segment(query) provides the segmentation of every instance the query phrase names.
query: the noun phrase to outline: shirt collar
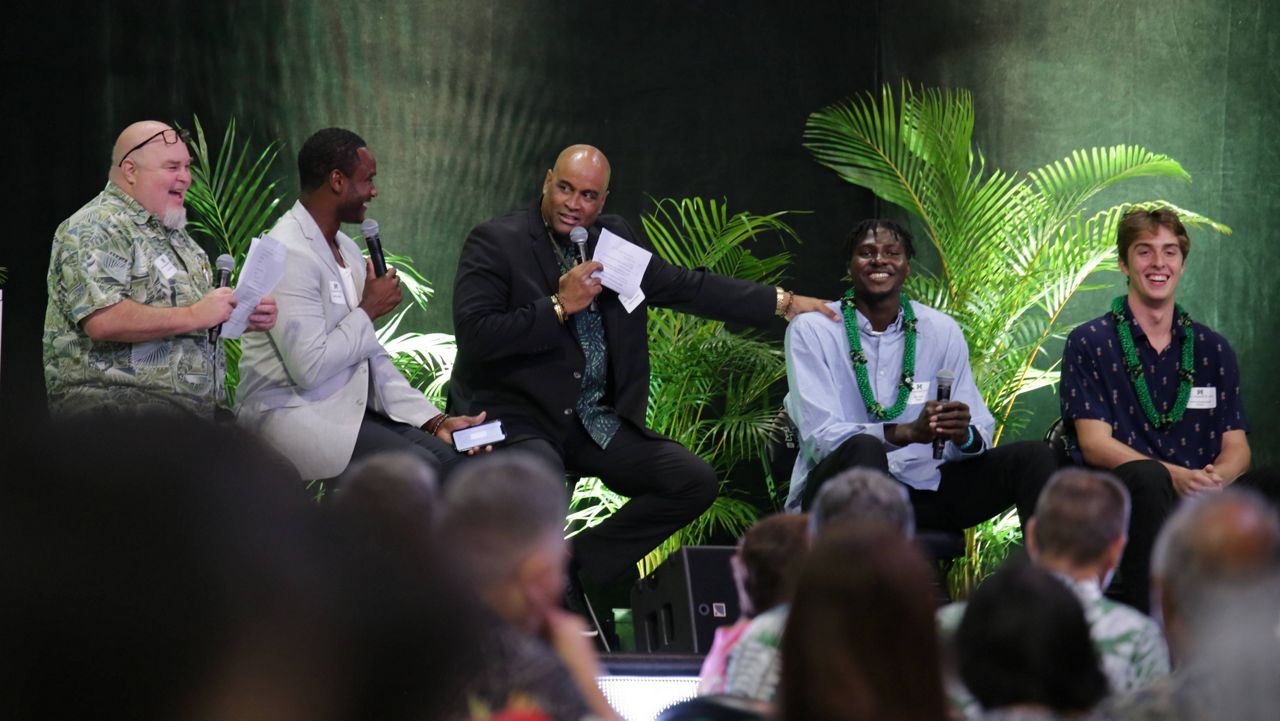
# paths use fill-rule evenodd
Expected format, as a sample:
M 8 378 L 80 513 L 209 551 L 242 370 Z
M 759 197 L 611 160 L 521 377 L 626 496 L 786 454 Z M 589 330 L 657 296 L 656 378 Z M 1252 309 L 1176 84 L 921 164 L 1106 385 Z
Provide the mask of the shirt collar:
M 1124 315 L 1134 338 L 1145 338 L 1146 334 L 1141 325 L 1135 322 L 1133 314 L 1127 298 L 1124 301 Z M 1172 337 L 1179 340 L 1185 337 L 1185 328 L 1178 322 L 1178 318 L 1175 310 L 1175 314 L 1172 324 Z
M 138 225 L 146 225 L 153 217 L 158 221 L 158 217 L 148 211 L 134 198 L 125 192 L 120 186 L 109 180 L 106 185 L 104 192 L 114 200 L 121 204 Z
M 866 333 L 872 335 L 886 335 L 901 332 L 904 315 L 901 306 L 899 312 L 895 318 L 884 331 L 875 331 L 869 320 L 862 314 L 860 310 L 856 310 L 856 319 L 860 332 Z

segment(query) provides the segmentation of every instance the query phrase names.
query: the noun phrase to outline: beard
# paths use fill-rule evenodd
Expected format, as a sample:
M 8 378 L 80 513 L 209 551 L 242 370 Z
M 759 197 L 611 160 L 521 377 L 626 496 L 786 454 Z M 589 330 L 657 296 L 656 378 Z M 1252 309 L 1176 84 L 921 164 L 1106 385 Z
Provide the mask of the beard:
M 187 221 L 187 212 L 185 206 L 182 207 L 166 209 L 161 219 L 162 225 L 171 230 L 183 230 Z

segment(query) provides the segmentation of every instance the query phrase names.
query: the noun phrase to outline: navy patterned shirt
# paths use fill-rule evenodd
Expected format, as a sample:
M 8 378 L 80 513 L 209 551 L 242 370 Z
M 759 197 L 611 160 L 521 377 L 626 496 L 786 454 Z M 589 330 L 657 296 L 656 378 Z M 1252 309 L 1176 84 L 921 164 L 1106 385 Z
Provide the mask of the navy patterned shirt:
M 1241 398 L 1237 359 L 1227 340 L 1203 324 L 1193 322 L 1192 329 L 1195 335 L 1193 395 L 1182 420 L 1163 430 L 1155 429 L 1146 418 L 1125 368 L 1123 354 L 1111 312 L 1076 327 L 1068 337 L 1061 368 L 1060 396 L 1062 416 L 1070 428 L 1075 419 L 1103 420 L 1112 426 L 1112 437 L 1148 457 L 1189 468 L 1202 468 L 1220 455 L 1223 433 L 1233 430 L 1249 430 Z M 1178 393 L 1178 364 L 1187 329 L 1174 322 L 1172 342 L 1158 354 L 1139 325 L 1134 322 L 1127 300 L 1124 309 L 1155 408 L 1163 414 L 1170 410 Z M 1071 448 L 1076 463 L 1083 462 L 1079 448 Z

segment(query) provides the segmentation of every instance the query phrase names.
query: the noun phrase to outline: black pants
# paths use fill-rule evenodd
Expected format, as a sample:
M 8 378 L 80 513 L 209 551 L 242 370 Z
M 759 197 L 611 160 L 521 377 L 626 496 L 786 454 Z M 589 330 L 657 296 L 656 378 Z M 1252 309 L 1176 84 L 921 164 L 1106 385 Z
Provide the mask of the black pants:
M 1129 490 L 1132 505 L 1127 544 L 1119 566 L 1119 584 L 1109 590 L 1108 595 L 1146 613 L 1150 611 L 1150 563 L 1152 550 L 1157 536 L 1165 521 L 1175 510 L 1181 499 L 1174 489 L 1170 473 L 1162 463 L 1149 459 L 1124 463 L 1111 471 Z M 1250 471 L 1236 480 L 1234 485 L 1250 487 L 1267 497 L 1273 505 L 1277 503 L 1277 474 L 1270 469 L 1261 468 Z
M 412 425 L 395 421 L 373 411 L 366 411 L 359 430 L 351 462 L 379 453 L 397 451 L 415 454 L 436 472 L 441 485 L 455 466 L 468 457 L 439 439 Z
M 700 516 L 716 499 L 719 484 L 716 474 L 709 464 L 676 442 L 665 438 L 655 438 L 625 420 L 605 450 L 595 444 L 579 424 L 575 424 L 564 444 L 563 456 L 547 439 L 527 439 L 511 443 L 496 452 L 507 449 L 529 452 L 543 458 L 557 471 L 599 477 L 608 488 L 630 498 L 621 508 L 602 523 L 575 536 L 573 540 L 574 561 L 583 582 L 596 587 L 616 586 L 630 577 L 636 563 L 674 532 Z
M 908 487 L 918 529 L 963 530 L 995 516 L 1012 506 L 1016 507 L 1023 526 L 1033 513 L 1041 489 L 1057 466 L 1053 453 L 1045 443 L 1026 441 L 998 446 L 972 458 L 944 463 L 941 467 L 941 481 L 935 492 Z M 859 466 L 873 468 L 889 475 L 887 453 L 883 443 L 879 439 L 866 435 L 856 435 L 846 441 L 819 464 L 808 477 L 801 505 L 807 511 L 823 482 L 846 469 Z

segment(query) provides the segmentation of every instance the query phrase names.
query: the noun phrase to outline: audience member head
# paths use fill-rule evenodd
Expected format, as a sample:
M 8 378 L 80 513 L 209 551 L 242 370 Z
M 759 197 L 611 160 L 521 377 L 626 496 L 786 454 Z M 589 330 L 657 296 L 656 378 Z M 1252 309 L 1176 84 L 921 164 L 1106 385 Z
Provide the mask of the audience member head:
M 731 561 L 743 616 L 750 618 L 788 600 L 792 596 L 799 562 L 808 545 L 807 529 L 809 520 L 805 514 L 780 513 L 766 517 L 748 529 Z
M 299 484 L 273 474 L 279 459 L 236 428 L 205 423 L 187 415 L 138 415 L 121 424 L 119 417 L 77 416 L 11 444 L 0 488 L 0 543 L 6 558 L 0 588 L 2 655 L 22 665 L 0 675 L 0 696 L 12 717 L 32 719 L 123 718 L 139 721 L 179 718 L 226 719 L 333 719 L 343 692 L 325 599 L 328 595 L 312 510 Z
M 930 568 L 919 549 L 901 534 L 881 525 L 869 528 L 830 528 L 822 532 L 803 561 L 782 642 L 782 667 L 779 691 L 779 716 L 786 721 L 937 720 L 946 716 L 941 677 Z
M 181 229 L 186 223 L 185 195 L 191 183 L 190 165 L 191 157 L 184 132 L 177 131 L 160 121 L 147 120 L 131 124 L 117 138 L 112 154 L 112 167 L 109 173 L 110 181 L 135 200 L 146 210 L 160 219 L 161 223 L 171 229 Z
M 389 550 L 426 554 L 433 550 L 438 500 L 436 472 L 418 456 L 407 452 L 389 452 L 377 454 L 352 463 L 340 480 L 332 500 L 336 512 L 341 513 L 364 534 L 384 539 Z
M 1257 582 L 1280 573 L 1280 521 L 1274 508 L 1252 490 L 1232 487 L 1216 493 L 1185 500 L 1165 524 L 1157 538 L 1152 557 L 1153 608 L 1159 609 L 1175 660 L 1198 654 L 1197 647 L 1209 640 L 1205 636 L 1224 599 Z
M 1101 668 L 1082 606 L 1072 590 L 1049 572 L 1024 561 L 1010 562 L 982 583 L 970 598 L 954 639 L 956 658 L 961 680 L 981 705 L 988 710 L 1020 705 L 1042 706 L 1064 715 L 1090 710 L 1108 694 L 1108 682 Z
M 883 219 L 874 218 L 862 220 L 854 226 L 846 237 L 844 248 L 844 258 L 847 263 L 852 259 L 855 248 L 870 234 L 876 234 L 883 231 L 887 233 L 901 244 L 908 260 L 915 258 L 915 252 L 912 235 L 909 230 L 894 221 Z
M 1184 260 L 1189 255 L 1190 241 L 1186 230 L 1175 211 L 1169 208 L 1162 207 L 1150 210 L 1134 209 L 1124 214 L 1117 227 L 1117 254 L 1121 262 L 1128 263 L 1129 259 L 1128 253 L 1131 245 L 1139 239 L 1156 236 L 1162 228 L 1167 230 L 1175 237 Z
M 456 553 L 462 566 L 489 607 L 505 620 L 530 633 L 538 631 L 548 610 L 559 606 L 567 585 L 568 546 L 562 535 L 569 501 L 563 479 L 536 457 L 516 452 L 509 452 L 475 459 L 456 471 L 446 491 L 445 511 L 440 536 Z
M 333 574 L 341 579 L 341 608 L 346 631 L 344 657 L 349 661 L 351 694 L 348 718 L 399 720 L 460 717 L 466 711 L 465 684 L 481 663 L 478 639 L 481 633 L 473 596 L 437 540 L 435 519 L 437 506 L 435 474 L 418 456 L 407 453 L 382 453 L 354 463 L 342 477 L 330 503 L 324 506 L 330 534 L 329 556 Z
M 1110 473 L 1078 467 L 1070 467 L 1058 471 L 1051 477 L 1038 498 L 1034 516 L 1027 524 L 1027 551 L 1037 563 L 1050 570 L 1079 578 L 1092 577 L 1105 587 L 1118 563 L 1126 543 L 1131 504 L 1128 490 Z
M 877 470 L 866 468 L 851 468 L 827 480 L 818 491 L 810 513 L 810 535 L 815 538 L 828 528 L 858 527 L 872 524 L 887 525 L 909 538 L 914 535 L 914 513 L 906 490 L 901 484 Z
M 574 226 L 589 227 L 594 223 L 604 207 L 607 198 L 611 171 L 609 161 L 600 150 L 589 145 L 578 144 L 566 148 L 559 154 L 553 168 L 548 170 L 544 179 L 540 209 L 544 220 L 555 233 L 562 236 L 568 235 Z

